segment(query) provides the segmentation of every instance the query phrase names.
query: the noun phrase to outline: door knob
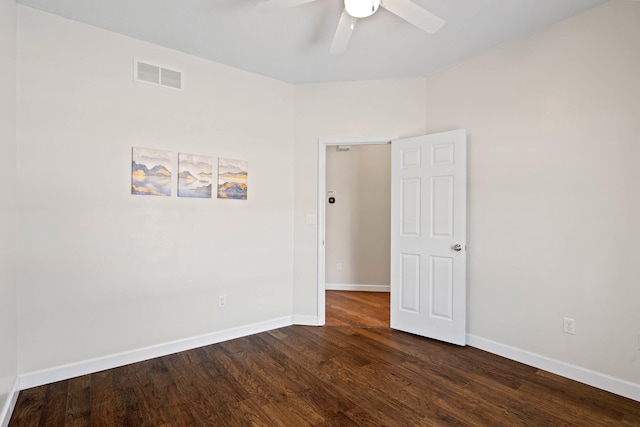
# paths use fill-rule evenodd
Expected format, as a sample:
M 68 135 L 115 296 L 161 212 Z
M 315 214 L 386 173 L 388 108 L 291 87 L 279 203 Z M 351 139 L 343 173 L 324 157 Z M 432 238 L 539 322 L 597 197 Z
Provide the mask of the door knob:
M 458 244 L 456 244 L 453 246 L 453 250 L 458 252 L 462 250 L 462 245 Z

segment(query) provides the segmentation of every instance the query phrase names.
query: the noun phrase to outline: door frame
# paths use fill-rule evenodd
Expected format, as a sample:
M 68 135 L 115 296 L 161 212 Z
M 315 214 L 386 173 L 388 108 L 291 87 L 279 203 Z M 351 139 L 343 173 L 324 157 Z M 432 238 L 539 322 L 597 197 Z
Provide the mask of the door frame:
M 325 292 L 326 290 L 325 276 L 326 260 L 325 242 L 326 220 L 326 151 L 329 146 L 351 145 L 384 145 L 389 144 L 399 137 L 344 137 L 322 138 L 318 138 L 318 152 L 317 197 L 317 299 L 318 303 L 317 310 L 317 326 L 325 326 L 326 310 Z

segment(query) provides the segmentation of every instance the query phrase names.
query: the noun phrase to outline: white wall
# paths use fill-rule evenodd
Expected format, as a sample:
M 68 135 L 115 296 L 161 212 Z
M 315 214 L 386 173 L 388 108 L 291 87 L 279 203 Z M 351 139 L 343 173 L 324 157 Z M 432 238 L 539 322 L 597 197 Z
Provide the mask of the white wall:
M 293 86 L 21 6 L 18 10 L 18 84 L 19 322 L 19 370 L 21 374 L 253 323 L 291 316 L 292 299 L 293 201 Z M 174 152 L 174 178 L 178 151 L 249 160 L 249 201 L 176 198 L 175 187 L 172 198 L 130 195 L 131 146 L 158 148 Z M 132 76 L 134 56 L 184 71 L 185 91 L 177 91 L 134 82 Z M 227 296 L 227 307 L 218 309 L 218 294 Z
M 7 403 L 17 375 L 17 328 L 16 269 L 15 265 L 16 255 L 16 228 L 17 224 L 16 209 L 16 5 L 14 0 L 1 0 L 0 5 L 0 181 L 0 252 L 0 424 L 2 421 L 3 409 Z
M 295 91 L 295 155 L 294 178 L 295 213 L 294 274 L 294 315 L 317 317 L 317 227 L 305 224 L 306 213 L 317 213 L 317 186 L 318 138 L 372 139 L 377 137 L 410 136 L 424 133 L 425 101 L 425 79 L 401 79 L 397 80 L 297 85 Z
M 330 284 L 345 285 L 370 285 L 388 288 L 390 283 L 390 244 L 391 154 L 390 145 L 354 145 L 347 151 L 338 151 L 336 146 L 328 146 L 326 153 L 326 188 L 337 192 L 336 203 L 332 204 L 326 203 L 326 268 L 325 283 Z M 341 271 L 337 267 L 337 263 L 341 264 Z
M 427 77 L 427 131 L 432 132 L 465 126 L 469 132 L 469 332 L 476 336 L 640 384 L 640 308 L 640 167 L 640 78 L 640 2 L 610 2 L 544 30 Z M 564 315 L 576 319 L 576 335 L 562 333 Z

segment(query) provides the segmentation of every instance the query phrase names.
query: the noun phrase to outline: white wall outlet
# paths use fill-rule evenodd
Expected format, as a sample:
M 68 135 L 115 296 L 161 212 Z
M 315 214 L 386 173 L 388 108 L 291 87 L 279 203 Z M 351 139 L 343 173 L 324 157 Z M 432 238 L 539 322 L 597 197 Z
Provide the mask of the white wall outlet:
M 220 295 L 218 301 L 219 307 L 225 307 L 226 303 L 226 296 L 224 295 Z
M 342 263 L 337 263 L 336 265 L 337 271 L 341 271 L 343 270 L 343 266 Z
M 309 225 L 316 225 L 317 223 L 317 216 L 314 214 L 307 214 L 306 217 L 306 224 Z
M 575 320 L 571 318 L 565 317 L 563 319 L 563 332 L 569 334 L 575 334 Z

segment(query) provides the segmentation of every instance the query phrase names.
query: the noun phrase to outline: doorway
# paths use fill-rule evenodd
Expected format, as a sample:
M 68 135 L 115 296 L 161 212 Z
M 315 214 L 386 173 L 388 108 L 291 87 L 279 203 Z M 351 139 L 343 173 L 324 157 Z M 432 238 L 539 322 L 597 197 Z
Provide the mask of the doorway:
M 390 138 L 366 139 L 319 140 L 319 157 L 318 203 L 318 324 L 350 326 L 389 326 L 390 244 L 390 167 L 391 163 Z
M 466 345 L 466 260 L 467 136 L 465 128 L 450 131 L 401 139 L 382 139 L 375 141 L 319 141 L 318 194 L 318 319 L 318 325 L 324 325 L 326 318 L 326 270 L 326 180 L 326 147 L 334 145 L 392 144 L 391 251 L 391 328 L 460 345 Z

